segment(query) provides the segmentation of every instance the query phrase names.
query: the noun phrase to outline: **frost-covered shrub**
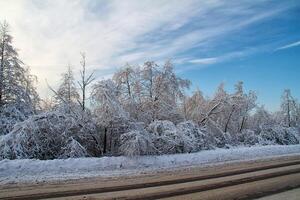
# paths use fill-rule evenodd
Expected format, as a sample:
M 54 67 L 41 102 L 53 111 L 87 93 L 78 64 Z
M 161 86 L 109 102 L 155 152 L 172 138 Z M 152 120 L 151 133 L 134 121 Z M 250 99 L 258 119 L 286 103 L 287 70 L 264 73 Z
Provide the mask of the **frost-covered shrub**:
M 132 131 L 131 131 L 121 135 L 120 140 L 121 142 L 120 151 L 123 155 L 130 156 L 147 155 L 156 153 L 155 152 L 155 148 L 151 137 L 149 133 L 144 130 L 134 130 Z
M 27 118 L 25 114 L 14 106 L 10 106 L 6 105 L 2 107 L 0 111 L 0 135 L 4 135 L 9 133 L 13 128 L 14 125 L 18 122 L 24 121 Z
M 17 123 L 10 133 L 1 138 L 0 145 L 0 158 L 18 159 L 25 158 L 50 159 L 71 156 L 81 156 L 84 148 L 88 153 L 84 155 L 96 156 L 95 152 L 99 147 L 100 143 L 97 138 L 97 134 L 95 126 L 87 120 L 82 123 L 81 120 L 77 119 L 70 115 L 67 115 L 56 112 L 48 112 L 43 114 L 32 116 L 23 122 Z
M 176 126 L 171 121 L 163 120 L 155 120 L 155 121 L 150 124 L 149 123 L 148 129 L 149 131 L 157 136 L 167 135 L 166 134 L 166 132 L 175 132 L 176 130 Z
M 85 157 L 89 155 L 84 147 L 77 141 L 72 137 L 67 141 L 66 146 L 64 146 L 61 150 L 59 157 L 60 158 L 64 159 L 65 158 L 72 158 L 81 157 Z
M 0 159 L 6 158 L 9 159 L 15 159 L 15 157 L 14 157 L 12 148 L 11 148 L 13 141 L 11 140 L 9 135 L 2 135 L 4 136 L 0 136 Z
M 56 128 L 49 128 L 47 121 L 42 122 L 38 119 L 30 120 L 15 124 L 13 131 L 3 137 L 0 143 L 0 154 L 2 158 L 16 159 L 29 158 L 52 159 L 57 157 L 62 145 L 64 139 L 61 134 L 63 130 L 59 130 Z M 58 119 L 51 118 L 52 123 L 58 124 Z
M 244 129 L 241 133 L 237 133 L 237 138 L 238 142 L 242 145 L 248 146 L 252 146 L 258 144 L 259 144 L 262 139 L 260 136 L 260 135 L 257 134 L 253 131 L 248 129 Z
M 112 123 L 120 121 L 128 120 L 128 113 L 125 111 L 117 97 L 119 91 L 118 91 L 116 86 L 113 81 L 109 80 L 102 80 L 97 83 L 93 86 L 92 101 L 95 107 L 94 108 L 94 113 L 96 117 L 98 123 L 104 125 L 104 126 L 108 126 Z
M 298 132 L 297 128 L 289 127 L 285 127 L 278 125 L 273 125 L 271 126 L 262 126 L 261 129 L 260 135 L 262 139 L 261 143 L 264 144 L 278 144 L 283 145 L 298 144 L 300 143 L 299 130 Z
M 153 136 L 153 141 L 155 146 L 159 153 L 160 154 L 166 154 L 179 153 L 192 152 L 197 150 L 197 140 L 194 135 L 190 132 L 185 133 L 183 130 L 185 129 L 184 124 L 179 125 L 179 130 L 172 122 L 164 120 L 165 121 L 159 121 L 157 120 L 152 123 L 148 126 L 148 130 Z
M 176 131 L 176 127 L 172 122 L 168 121 L 159 121 L 157 120 L 148 125 L 148 130 L 151 135 L 152 135 L 154 144 L 156 149 L 157 149 L 159 154 L 168 154 L 176 153 L 178 148 L 182 148 L 183 145 L 176 141 L 175 135 L 177 135 Z M 179 146 L 182 145 L 181 147 Z
M 216 123 L 211 120 L 208 120 L 205 127 L 206 133 L 209 141 L 212 146 L 220 148 L 229 147 L 237 143 L 233 140 L 235 139 L 228 133 L 223 132 L 218 126 Z
M 84 112 L 80 111 L 82 112 L 77 111 L 77 115 L 74 116 L 74 113 L 71 117 L 75 119 L 75 123 L 74 123 L 72 128 L 70 128 L 70 135 L 84 147 L 87 151 L 90 156 L 94 156 L 98 157 L 98 156 L 102 155 L 102 151 L 103 139 L 100 134 L 101 127 L 97 126 L 95 121 L 90 112 L 87 108 Z
M 59 112 L 57 113 L 62 113 L 71 115 L 76 118 L 82 117 L 82 115 L 86 115 L 88 113 L 83 113 L 82 111 L 82 107 L 77 103 L 69 102 L 71 103 L 61 103 L 53 106 L 52 111 Z M 88 109 L 87 112 L 89 112 Z
M 191 149 L 187 151 L 195 151 L 211 149 L 212 147 L 212 145 L 210 139 L 200 128 L 200 127 L 195 124 L 191 121 L 186 121 L 178 124 L 177 125 L 177 130 L 178 132 L 183 134 L 187 140 L 186 143 L 187 143 L 191 144 L 186 146 L 192 147 L 191 148 Z

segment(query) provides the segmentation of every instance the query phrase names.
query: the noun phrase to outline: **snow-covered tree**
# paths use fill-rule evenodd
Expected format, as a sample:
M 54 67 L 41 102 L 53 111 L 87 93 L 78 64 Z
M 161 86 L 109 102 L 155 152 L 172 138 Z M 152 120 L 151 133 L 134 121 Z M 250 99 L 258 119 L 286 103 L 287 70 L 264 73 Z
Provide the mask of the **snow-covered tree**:
M 81 57 L 82 57 L 80 64 L 81 62 L 82 70 L 80 71 L 80 75 L 81 79 L 78 83 L 80 87 L 81 93 L 81 101 L 77 101 L 79 102 L 81 107 L 84 112 L 86 108 L 87 89 L 87 88 L 94 80 L 94 73 L 90 73 L 88 76 L 86 73 L 86 57 L 84 53 L 81 53 Z
M 56 101 L 54 96 L 48 96 L 50 97 L 46 97 L 42 99 L 40 103 L 41 109 L 44 112 L 52 111 L 54 110 L 56 105 Z
M 225 91 L 223 82 L 218 86 L 217 90 L 212 99 L 208 99 L 206 104 L 207 105 L 203 106 L 204 110 L 204 116 L 202 120 L 201 119 L 200 124 L 206 124 L 208 120 L 212 120 L 216 122 L 220 127 L 224 127 L 226 122 L 226 118 L 231 108 L 229 101 L 230 99 L 230 95 Z
M 128 114 L 123 108 L 117 97 L 119 91 L 118 91 L 116 86 L 112 80 L 103 80 L 96 83 L 93 87 L 93 91 L 92 96 L 94 107 L 94 111 L 97 117 L 98 122 L 103 125 L 108 125 L 115 120 L 121 119 L 123 118 L 127 119 L 128 118 Z
M 217 124 L 220 124 L 220 127 L 223 127 L 224 132 L 228 132 L 235 133 L 240 132 L 246 127 L 246 123 L 250 113 L 253 108 L 255 108 L 256 104 L 256 98 L 257 100 L 256 94 L 252 91 L 250 91 L 247 95 L 244 91 L 243 86 L 243 82 L 238 82 L 235 86 L 235 92 L 232 94 L 228 94 L 221 91 L 220 94 L 222 102 L 221 112 L 217 120 L 215 120 Z
M 93 121 L 86 121 L 83 123 L 72 116 L 68 114 L 63 114 L 57 111 L 54 111 L 32 116 L 22 122 L 17 123 L 11 132 L 0 139 L 0 158 L 17 159 L 31 158 L 42 159 L 48 159 L 72 157 L 91 156 L 101 156 L 101 139 L 98 133 L 96 125 Z
M 261 136 L 254 131 L 249 129 L 245 129 L 241 131 L 242 132 L 237 133 L 237 139 L 239 143 L 239 144 L 247 146 L 251 146 L 255 145 L 260 144 L 263 139 L 262 140 Z
M 118 145 L 119 139 L 121 134 L 125 133 L 127 130 L 127 123 L 129 119 L 128 113 L 124 110 L 122 106 L 117 97 L 118 91 L 116 86 L 113 81 L 109 79 L 110 80 L 104 80 L 100 81 L 93 86 L 92 98 L 94 107 L 94 114 L 96 118 L 97 124 L 104 129 L 102 133 L 103 141 L 104 142 L 103 147 L 103 153 L 107 153 L 109 150 L 114 152 L 118 152 Z
M 138 86 L 142 87 L 139 87 L 141 96 L 142 97 L 141 102 L 141 107 L 142 113 L 141 117 L 142 121 L 148 124 L 154 121 L 156 113 L 156 109 L 155 102 L 156 101 L 155 90 L 156 78 L 160 72 L 160 67 L 154 62 L 152 61 L 148 61 L 144 63 L 140 72 L 140 80 Z
M 86 157 L 89 156 L 86 149 L 76 140 L 72 137 L 70 137 L 67 141 L 67 143 L 61 150 L 62 153 L 60 154 L 58 158 L 64 159 L 67 158 Z
M 213 149 L 213 147 L 223 148 L 227 148 L 233 145 L 235 145 L 236 141 L 234 141 L 234 138 L 228 133 L 223 131 L 217 123 L 211 119 L 208 119 L 206 123 L 205 124 L 205 132 L 207 135 L 207 141 Z
M 299 144 L 300 142 L 300 137 L 299 130 L 296 129 L 298 128 L 290 127 L 286 127 L 279 125 L 265 125 L 267 126 L 262 126 L 262 129 L 260 133 L 260 137 L 262 138 L 262 142 L 261 140 L 260 143 L 265 145 L 272 144 L 286 145 L 293 144 Z
M 120 140 L 121 142 L 120 151 L 123 155 L 130 156 L 146 155 L 150 155 L 156 153 L 156 150 L 153 142 L 153 138 L 151 136 L 147 131 L 143 129 L 138 129 L 140 130 L 133 130 L 126 133 L 122 134 Z
M 41 112 L 41 99 L 37 92 L 35 85 L 38 83 L 37 76 L 31 74 L 30 72 L 30 68 L 28 67 L 29 66 L 25 67 L 25 81 L 24 79 L 26 93 L 29 97 L 29 104 L 31 105 L 31 109 L 32 109 L 34 114 L 39 113 L 40 110 Z
M 144 100 L 143 98 L 144 111 L 151 117 L 149 122 L 156 120 L 169 120 L 177 123 L 177 122 L 183 118 L 180 114 L 179 110 L 178 103 L 183 98 L 184 90 L 189 87 L 190 83 L 188 80 L 182 79 L 174 73 L 173 66 L 170 62 L 166 62 L 161 68 L 153 62 L 146 62 L 142 70 L 144 90 Z
M 268 125 L 272 125 L 276 123 L 275 122 L 274 118 L 271 113 L 268 112 L 264 107 L 265 106 L 258 106 L 256 109 L 255 113 L 250 117 L 250 124 L 249 128 L 257 133 L 260 132 L 262 126 Z
M 187 141 L 184 142 L 189 145 L 186 145 L 188 148 L 185 149 L 186 152 L 192 152 L 196 151 L 205 150 L 213 148 L 213 142 L 208 134 L 206 134 L 204 128 L 201 129 L 200 127 L 191 121 L 185 121 L 176 125 L 177 131 L 179 133 L 184 134 L 185 137 L 184 137 Z
M 79 94 L 78 94 L 73 73 L 70 66 L 68 66 L 68 68 L 67 72 L 63 73 L 62 76 L 62 81 L 57 91 L 54 91 L 56 100 L 57 100 L 59 109 L 63 108 L 64 111 L 68 113 L 71 113 L 72 108 L 78 103 L 79 99 Z
M 244 97 L 243 82 L 239 81 L 235 86 L 235 90 L 234 94 L 230 95 L 230 97 L 227 102 L 229 108 L 225 124 L 224 131 L 225 132 L 231 131 L 232 133 L 234 132 L 238 132 L 239 126 L 239 120 L 241 116 L 241 110 L 243 106 L 244 101 Z
M 155 77 L 154 94 L 153 109 L 154 115 L 154 119 L 164 119 L 172 121 L 176 123 L 183 118 L 179 114 L 178 102 L 181 100 L 184 95 L 184 89 L 188 89 L 190 84 L 189 80 L 186 80 L 179 77 L 174 73 L 173 66 L 171 62 L 167 61 L 164 65 L 161 74 L 160 72 L 156 78 Z
M 124 101 L 127 101 L 133 99 L 134 93 L 133 89 L 134 87 L 136 77 L 135 76 L 135 69 L 133 69 L 128 63 L 124 68 L 118 71 L 114 74 L 113 79 L 115 81 L 116 85 L 120 92 L 121 99 Z
M 159 154 L 166 154 L 183 153 L 196 151 L 197 147 L 197 141 L 196 139 L 193 131 L 181 132 L 183 130 L 187 130 L 184 128 L 187 128 L 183 124 L 179 126 L 179 131 L 176 126 L 170 121 L 165 120 L 161 121 L 157 120 L 153 122 L 147 128 L 150 134 L 152 134 L 153 140 L 154 145 L 157 150 Z
M 287 89 L 283 91 L 281 106 L 282 120 L 284 125 L 288 127 L 297 126 L 295 125 L 299 124 L 300 112 L 300 107 L 297 101 L 292 95 L 290 90 L 288 89 Z
M 149 125 L 148 129 L 149 133 L 153 135 L 155 148 L 156 148 L 159 154 L 170 154 L 179 153 L 178 148 L 182 151 L 183 145 L 179 143 L 178 138 L 175 138 L 176 132 L 176 128 L 175 126 L 172 122 L 168 121 L 154 121 Z
M 129 113 L 130 117 L 136 120 L 143 120 L 143 117 L 141 117 L 142 113 L 142 107 L 141 109 L 142 104 L 141 89 L 140 76 L 140 72 L 138 68 L 134 68 L 128 64 L 126 66 L 115 73 L 113 77 L 113 80 L 119 92 L 118 94 L 118 98 L 120 102 L 126 111 Z
M 35 113 L 38 109 L 39 102 L 39 98 L 37 94 L 33 85 L 35 80 L 34 76 L 30 75 L 29 70 L 18 57 L 18 53 L 12 44 L 12 37 L 9 33 L 9 26 L 5 21 L 2 23 L 0 23 L 0 120 L 0 134 L 6 134 L 12 129 L 12 125 L 17 122 L 24 120 L 30 115 Z M 15 111 L 14 113 L 10 112 L 13 110 Z
M 197 123 L 200 123 L 206 116 L 207 106 L 207 102 L 202 93 L 198 88 L 193 94 L 191 97 L 187 97 L 185 98 L 184 107 L 186 118 L 192 120 Z
M 241 102 L 240 111 L 239 116 L 240 114 L 239 125 L 240 123 L 238 131 L 241 132 L 246 127 L 247 129 L 247 120 L 248 120 L 250 116 L 250 112 L 256 107 L 256 103 L 257 97 L 254 91 L 251 91 L 247 94 L 243 94 L 243 101 Z
M 167 119 L 177 123 L 179 121 L 183 118 L 180 114 L 179 109 L 179 101 L 183 99 L 184 89 L 188 88 L 190 83 L 188 80 L 182 79 L 175 74 L 173 70 L 173 66 L 170 62 L 166 62 L 162 67 L 152 62 L 148 61 L 141 67 L 133 67 L 128 64 L 113 75 L 113 79 L 118 91 L 118 100 L 124 108 L 130 115 L 130 117 L 136 120 L 142 121 L 148 124 L 157 119 L 164 120 L 162 119 Z

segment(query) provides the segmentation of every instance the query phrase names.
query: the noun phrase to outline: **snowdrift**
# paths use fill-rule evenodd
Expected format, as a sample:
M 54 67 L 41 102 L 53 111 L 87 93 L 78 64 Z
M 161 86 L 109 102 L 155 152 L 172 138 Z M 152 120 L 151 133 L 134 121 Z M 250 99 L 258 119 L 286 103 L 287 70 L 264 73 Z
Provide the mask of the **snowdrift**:
M 183 167 L 204 166 L 221 164 L 225 162 L 252 160 L 289 155 L 300 155 L 300 145 L 270 145 L 268 146 L 242 147 L 227 149 L 220 149 L 204 151 L 195 153 L 153 156 L 128 157 L 126 156 L 113 157 L 91 158 L 73 158 L 65 159 L 43 160 L 29 159 L 9 160 L 7 159 L 0 161 L 0 184 L 16 183 L 23 182 L 40 182 L 58 180 L 74 179 L 101 176 L 106 177 L 125 175 L 140 174 L 151 171 L 163 170 Z

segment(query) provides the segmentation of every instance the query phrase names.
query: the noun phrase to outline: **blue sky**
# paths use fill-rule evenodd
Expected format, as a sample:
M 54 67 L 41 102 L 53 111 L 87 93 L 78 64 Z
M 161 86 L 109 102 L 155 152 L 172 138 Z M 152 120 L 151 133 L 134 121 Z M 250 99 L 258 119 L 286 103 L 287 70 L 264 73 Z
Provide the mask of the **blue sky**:
M 95 70 L 98 79 L 110 77 L 114 71 L 128 63 L 135 65 L 141 64 L 145 61 L 152 60 L 161 63 L 170 58 L 175 64 L 177 74 L 193 81 L 192 90 L 198 87 L 207 95 L 212 95 L 218 85 L 222 82 L 226 83 L 226 88 L 231 91 L 237 81 L 242 80 L 247 90 L 256 90 L 259 97 L 259 102 L 271 110 L 279 109 L 280 96 L 284 88 L 290 88 L 295 97 L 300 99 L 300 65 L 300 1 L 296 0 L 275 1 L 261 0 L 226 1 L 218 0 L 130 0 L 122 1 L 112 0 L 108 1 L 98 0 L 30 0 L 26 1 L 12 0 L 10 1 L 0 1 L 0 20 L 7 20 L 10 24 L 15 46 L 19 49 L 20 56 L 25 63 L 31 66 L 32 72 L 38 76 L 39 82 L 38 89 L 43 98 L 51 95 L 45 80 L 55 87 L 59 84 L 60 74 L 66 70 L 67 64 L 71 64 L 76 75 L 79 71 L 79 52 L 84 51 L 87 55 L 89 70 Z
M 192 88 L 198 87 L 208 95 L 213 95 L 214 91 L 220 82 L 224 82 L 227 90 L 232 91 L 235 83 L 242 79 L 247 90 L 253 90 L 257 91 L 259 98 L 259 103 L 264 105 L 270 110 L 277 110 L 280 105 L 280 97 L 283 90 L 287 88 L 291 89 L 294 96 L 299 99 L 300 94 L 300 8 L 296 1 L 285 2 L 292 5 L 290 8 L 271 17 L 260 21 L 226 35 L 212 48 L 208 50 L 198 48 L 194 48 L 183 53 L 183 57 L 192 55 L 202 57 L 203 62 L 200 59 L 198 63 L 183 63 L 177 66 L 182 69 L 187 68 L 190 70 L 183 70 L 178 72 L 185 77 L 191 79 L 194 84 Z M 222 60 L 220 57 L 231 54 L 233 52 L 241 52 L 241 54 Z M 223 61 L 218 62 L 213 58 L 219 58 Z M 267 4 L 272 8 L 273 3 Z M 207 56 L 203 58 L 203 53 Z M 205 64 L 205 58 L 208 60 Z

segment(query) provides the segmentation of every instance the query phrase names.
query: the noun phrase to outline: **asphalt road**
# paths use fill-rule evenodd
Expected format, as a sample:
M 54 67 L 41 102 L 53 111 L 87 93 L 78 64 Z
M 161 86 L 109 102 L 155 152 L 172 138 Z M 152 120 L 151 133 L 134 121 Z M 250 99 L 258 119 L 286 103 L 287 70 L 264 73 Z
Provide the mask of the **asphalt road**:
M 47 183 L 13 184 L 0 186 L 0 199 L 67 199 L 160 199 L 220 199 L 224 200 L 229 199 L 251 199 L 264 197 L 271 198 L 273 194 L 283 192 L 300 187 L 300 156 L 286 156 L 284 157 L 244 162 L 229 163 L 216 166 L 197 167 L 173 170 L 134 176 L 129 176 L 110 178 L 97 178 Z

